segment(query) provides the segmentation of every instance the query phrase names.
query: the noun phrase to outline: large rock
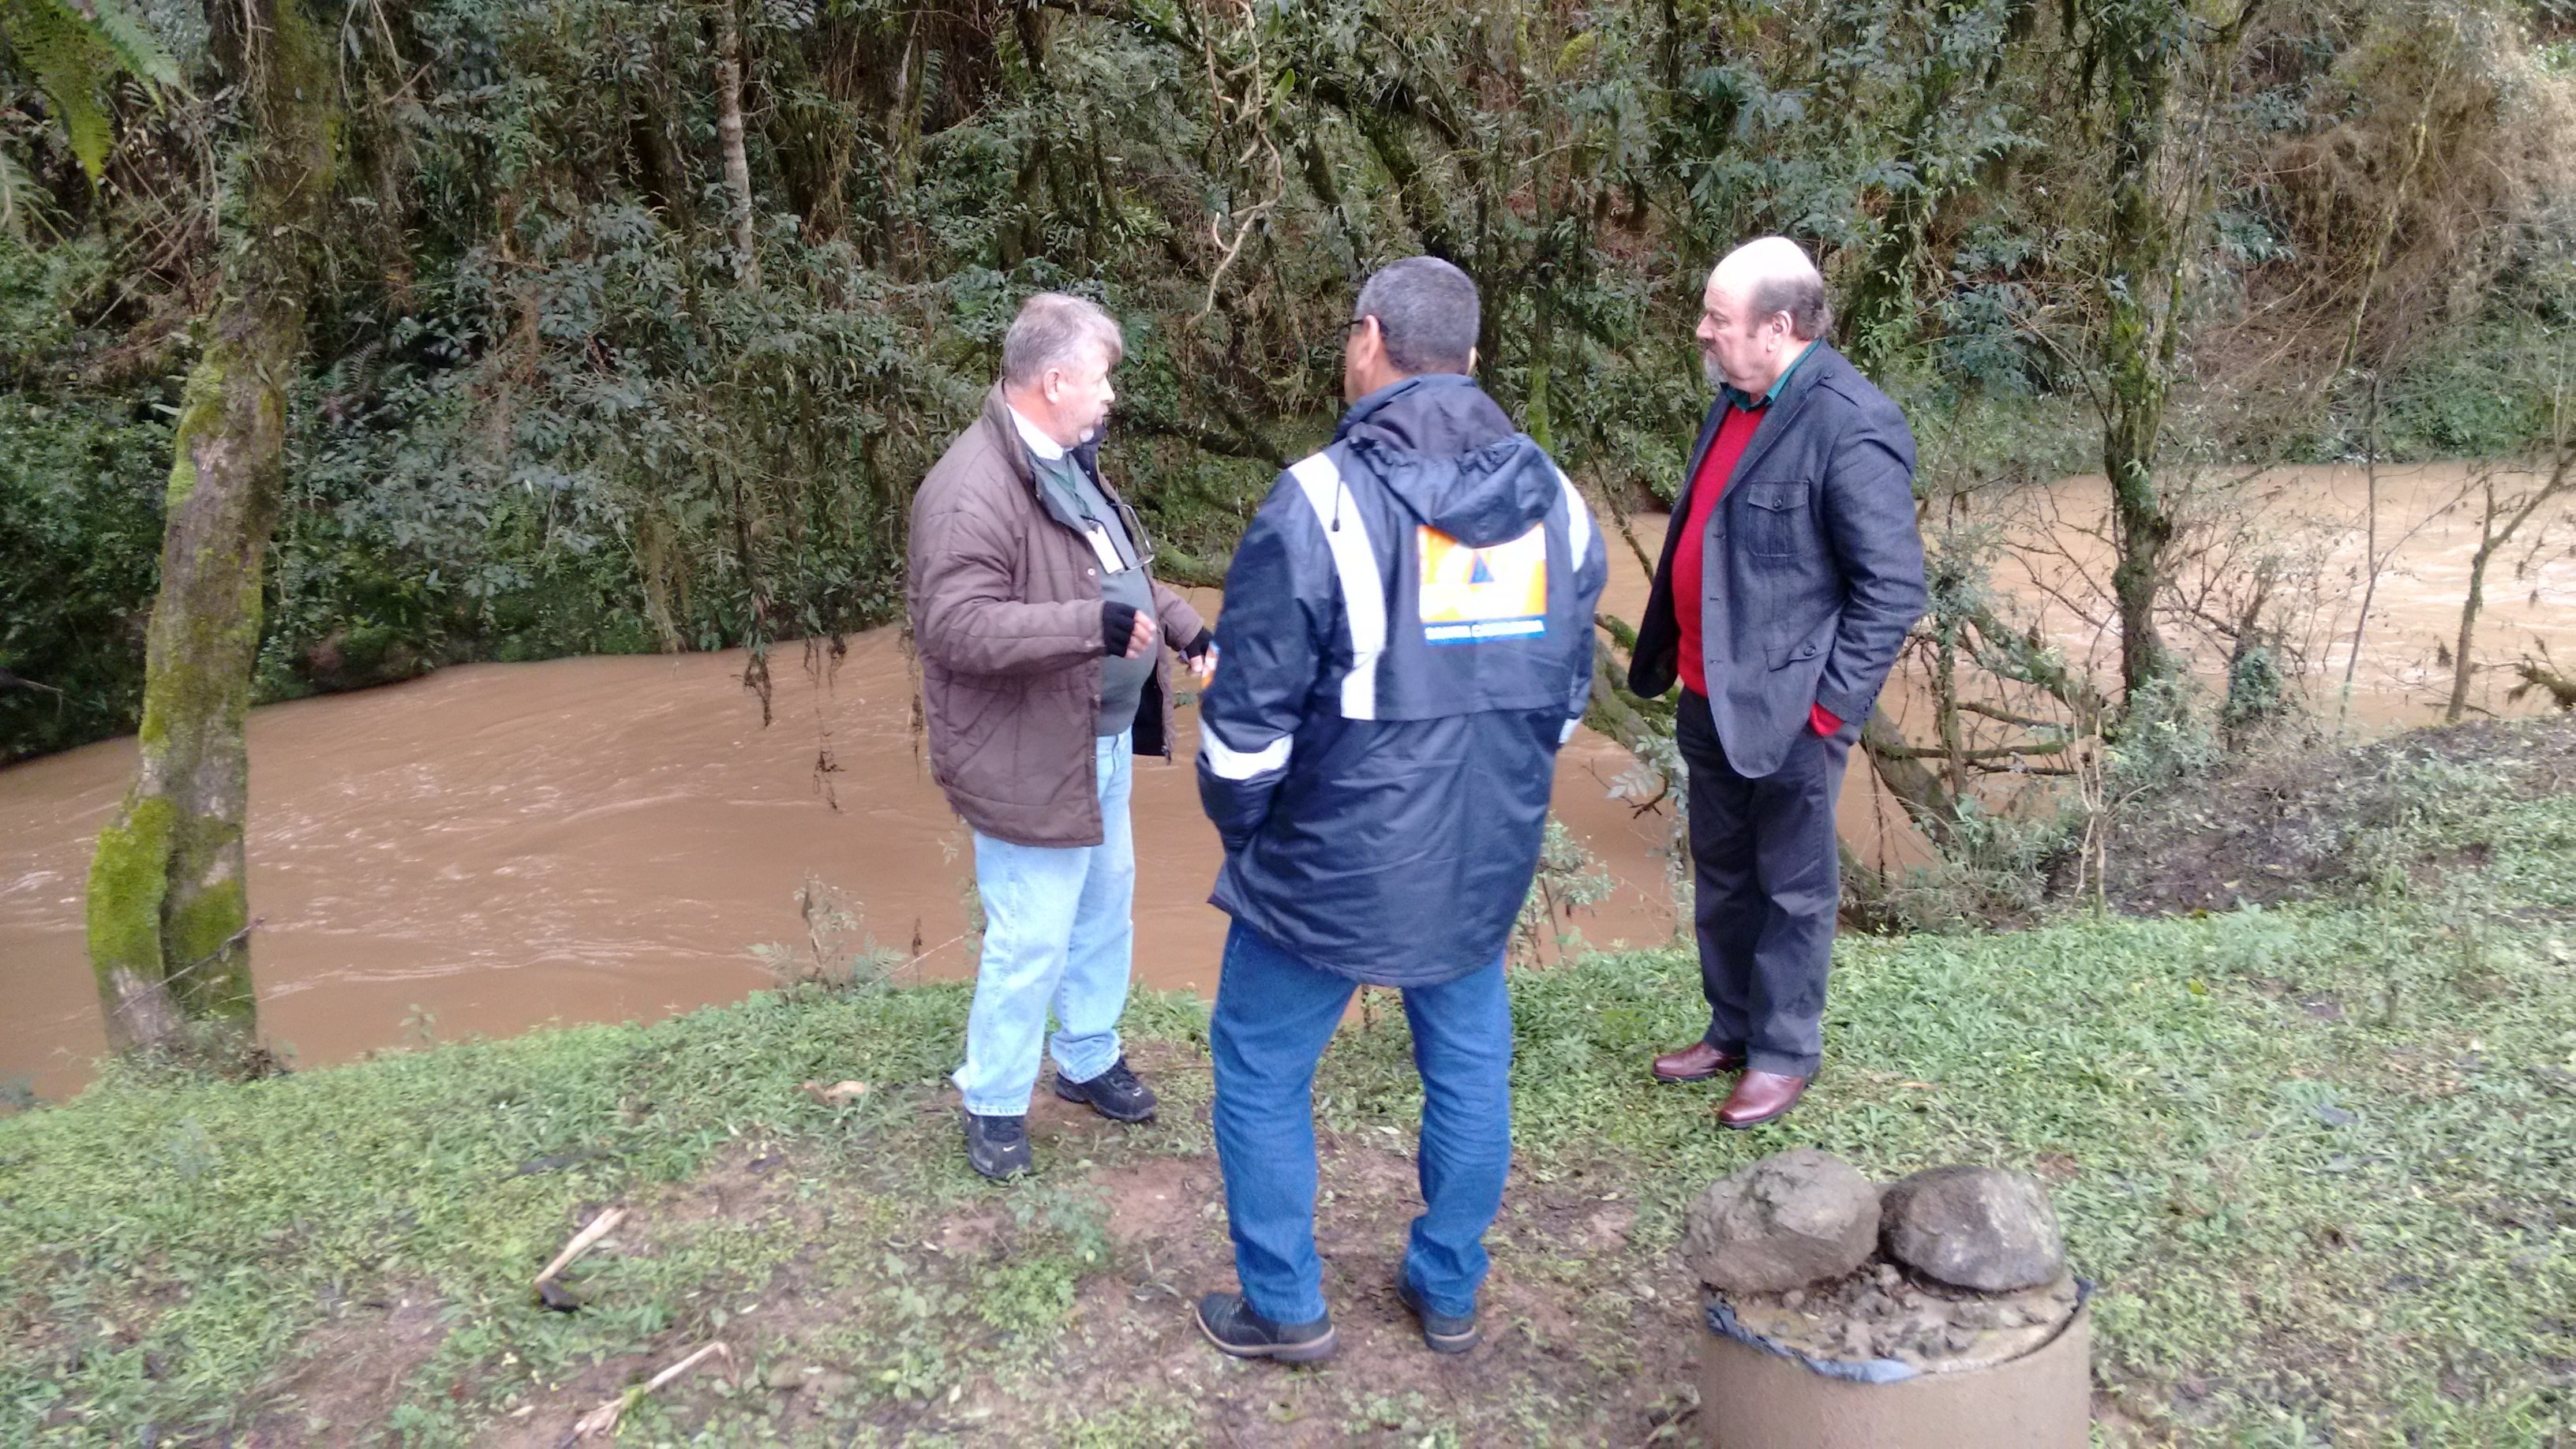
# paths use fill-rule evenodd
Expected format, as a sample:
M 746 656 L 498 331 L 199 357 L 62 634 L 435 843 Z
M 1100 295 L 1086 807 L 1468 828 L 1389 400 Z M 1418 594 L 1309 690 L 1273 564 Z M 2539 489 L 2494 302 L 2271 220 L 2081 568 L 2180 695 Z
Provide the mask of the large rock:
M 2054 1282 L 2065 1269 L 2061 1231 L 2046 1190 L 2036 1179 L 2021 1173 L 1974 1166 L 1947 1166 L 1920 1172 L 1892 1184 L 1884 1193 L 1882 1237 L 1888 1257 L 1942 1283 L 1993 1293 L 2016 1292 Z
M 1691 1206 L 1684 1246 L 1685 1259 L 1706 1285 L 1727 1292 L 1780 1292 L 1851 1273 L 1866 1259 L 1878 1237 L 1881 1214 L 1878 1188 L 1848 1164 L 1813 1148 L 1800 1148 L 1763 1159 L 1710 1186 Z

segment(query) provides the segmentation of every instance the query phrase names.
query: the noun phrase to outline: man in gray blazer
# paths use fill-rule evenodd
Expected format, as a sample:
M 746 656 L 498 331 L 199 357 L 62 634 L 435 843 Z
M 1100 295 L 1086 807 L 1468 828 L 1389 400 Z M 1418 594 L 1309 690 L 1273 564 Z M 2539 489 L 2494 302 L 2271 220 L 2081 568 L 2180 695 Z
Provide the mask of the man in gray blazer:
M 1821 1022 L 1840 888 L 1834 811 L 1847 754 L 1927 597 L 1912 486 L 1915 446 L 1900 411 L 1823 339 L 1831 322 L 1822 276 L 1795 242 L 1771 236 L 1744 245 L 1721 261 L 1708 280 L 1697 338 L 1718 397 L 1706 417 L 1669 530 L 1633 655 L 1631 688 L 1649 698 L 1682 684 L 1675 739 L 1687 767 L 1697 942 L 1711 1025 L 1699 1042 L 1655 1059 L 1657 1078 L 1685 1082 L 1743 1071 L 1717 1117 L 1737 1129 L 1773 1120 L 1794 1108 L 1821 1060 Z

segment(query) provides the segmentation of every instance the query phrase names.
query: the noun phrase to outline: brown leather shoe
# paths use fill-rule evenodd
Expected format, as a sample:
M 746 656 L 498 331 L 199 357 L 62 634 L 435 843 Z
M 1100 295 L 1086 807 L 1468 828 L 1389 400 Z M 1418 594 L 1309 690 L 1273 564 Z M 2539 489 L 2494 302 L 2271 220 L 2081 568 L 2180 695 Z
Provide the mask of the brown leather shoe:
M 1801 1098 L 1809 1080 L 1805 1077 L 1749 1070 L 1738 1082 L 1726 1100 L 1716 1111 L 1720 1126 L 1732 1129 L 1746 1129 L 1777 1119 L 1791 1110 Z
M 1653 1074 L 1659 1080 L 1670 1082 L 1685 1082 L 1705 1080 L 1723 1073 L 1739 1070 L 1745 1065 L 1745 1058 L 1740 1054 L 1720 1051 L 1702 1041 L 1653 1059 Z

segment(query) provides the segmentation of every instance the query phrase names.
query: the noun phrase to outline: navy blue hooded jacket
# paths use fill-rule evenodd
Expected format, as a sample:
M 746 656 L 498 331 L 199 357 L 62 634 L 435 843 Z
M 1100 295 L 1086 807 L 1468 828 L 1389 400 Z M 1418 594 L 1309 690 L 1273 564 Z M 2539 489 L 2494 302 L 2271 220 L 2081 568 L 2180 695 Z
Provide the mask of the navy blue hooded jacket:
M 1585 712 L 1591 682 L 1594 608 L 1608 575 L 1604 543 L 1581 497 L 1548 456 L 1464 375 L 1434 374 L 1403 379 L 1351 406 L 1327 449 L 1292 466 L 1276 483 L 1234 556 L 1215 638 L 1222 658 L 1200 707 L 1202 800 L 1227 849 L 1211 904 L 1312 966 L 1372 984 L 1435 986 L 1492 963 L 1502 951 L 1535 871 L 1558 749 Z

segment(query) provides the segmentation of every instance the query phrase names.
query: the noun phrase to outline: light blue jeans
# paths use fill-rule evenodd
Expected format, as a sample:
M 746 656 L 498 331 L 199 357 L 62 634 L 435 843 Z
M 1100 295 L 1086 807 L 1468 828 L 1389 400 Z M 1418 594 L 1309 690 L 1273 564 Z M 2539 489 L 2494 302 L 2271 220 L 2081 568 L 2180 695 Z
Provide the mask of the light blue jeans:
M 987 1116 L 1023 1116 L 1039 1071 L 1041 1043 L 1051 1011 L 1059 1026 L 1048 1045 L 1064 1079 L 1091 1081 L 1114 1065 L 1122 1053 L 1117 1024 L 1127 1002 L 1133 947 L 1132 899 L 1136 872 L 1131 819 L 1132 732 L 1097 737 L 1095 766 L 1104 839 L 1090 847 L 1032 847 L 974 834 L 976 882 L 987 923 L 968 1029 L 966 1063 L 952 1076 L 969 1113 Z

